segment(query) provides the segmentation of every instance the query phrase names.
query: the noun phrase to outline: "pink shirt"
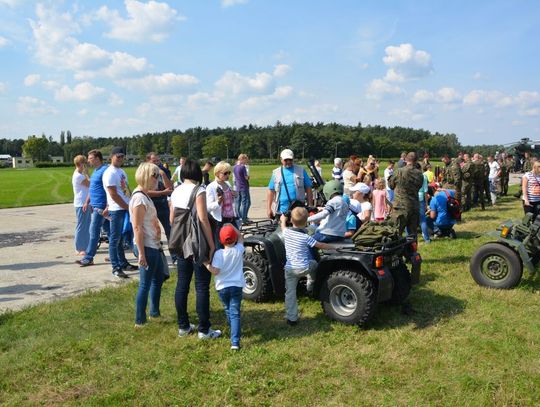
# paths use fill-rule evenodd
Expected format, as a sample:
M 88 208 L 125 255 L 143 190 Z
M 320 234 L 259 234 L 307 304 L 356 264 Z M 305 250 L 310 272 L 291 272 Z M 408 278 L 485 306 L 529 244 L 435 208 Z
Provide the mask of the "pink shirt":
M 385 218 L 386 214 L 385 208 L 386 192 L 384 189 L 382 190 L 377 189 L 372 191 L 373 211 L 373 215 L 376 220 Z

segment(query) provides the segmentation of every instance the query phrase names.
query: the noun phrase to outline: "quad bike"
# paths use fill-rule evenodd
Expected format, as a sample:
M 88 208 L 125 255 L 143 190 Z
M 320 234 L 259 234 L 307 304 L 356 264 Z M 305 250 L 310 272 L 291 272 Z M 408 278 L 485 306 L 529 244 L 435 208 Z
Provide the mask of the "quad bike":
M 525 214 L 521 221 L 506 221 L 496 231 L 489 234 L 498 238 L 496 241 L 487 243 L 481 246 L 473 255 L 470 262 L 470 273 L 477 284 L 487 287 L 501 289 L 511 289 L 520 283 L 524 268 L 531 277 L 536 273 L 536 268 L 540 258 L 540 215 L 534 221 L 533 214 Z

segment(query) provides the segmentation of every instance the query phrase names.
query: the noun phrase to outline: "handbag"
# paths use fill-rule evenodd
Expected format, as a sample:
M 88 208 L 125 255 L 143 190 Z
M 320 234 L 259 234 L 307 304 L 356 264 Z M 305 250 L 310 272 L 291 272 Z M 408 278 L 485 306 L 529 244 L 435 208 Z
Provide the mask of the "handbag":
M 173 220 L 169 242 L 169 250 L 173 253 L 186 259 L 192 258 L 195 263 L 200 265 L 210 260 L 209 255 L 210 248 L 196 210 L 195 202 L 199 184 L 196 184 L 190 197 L 187 208 L 174 208 Z

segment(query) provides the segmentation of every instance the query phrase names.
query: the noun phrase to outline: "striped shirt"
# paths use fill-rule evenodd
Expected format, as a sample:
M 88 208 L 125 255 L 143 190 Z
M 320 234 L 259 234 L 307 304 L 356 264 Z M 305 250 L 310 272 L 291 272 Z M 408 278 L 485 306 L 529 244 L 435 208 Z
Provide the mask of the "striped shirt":
M 286 254 L 286 268 L 299 269 L 305 269 L 309 267 L 309 262 L 312 258 L 310 248 L 312 248 L 318 243 L 310 235 L 290 228 L 285 228 L 283 231 L 284 242 Z
M 527 194 L 529 202 L 540 202 L 540 175 L 536 175 L 531 172 L 527 172 L 524 176 L 527 180 Z

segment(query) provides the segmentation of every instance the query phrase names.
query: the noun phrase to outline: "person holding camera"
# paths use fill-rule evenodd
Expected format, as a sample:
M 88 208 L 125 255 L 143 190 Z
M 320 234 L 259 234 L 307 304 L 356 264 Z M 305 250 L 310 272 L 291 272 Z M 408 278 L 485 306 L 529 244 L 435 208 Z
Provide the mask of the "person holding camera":
M 302 167 L 294 164 L 294 153 L 289 149 L 284 149 L 280 155 L 282 165 L 274 170 L 268 185 L 267 196 L 267 214 L 270 219 L 278 219 L 281 214 L 287 213 L 291 204 L 297 200 L 309 206 L 313 206 L 313 200 L 312 183 L 311 179 Z
M 232 223 L 235 227 L 239 227 L 237 223 L 238 218 L 235 212 L 235 199 L 237 192 L 233 190 L 229 181 L 232 169 L 230 164 L 224 161 L 220 161 L 214 168 L 215 179 L 206 187 L 207 209 L 210 215 L 209 219 L 212 227 L 214 238 L 214 242 L 217 249 L 223 248 L 219 240 L 219 233 L 223 225 L 227 223 Z

